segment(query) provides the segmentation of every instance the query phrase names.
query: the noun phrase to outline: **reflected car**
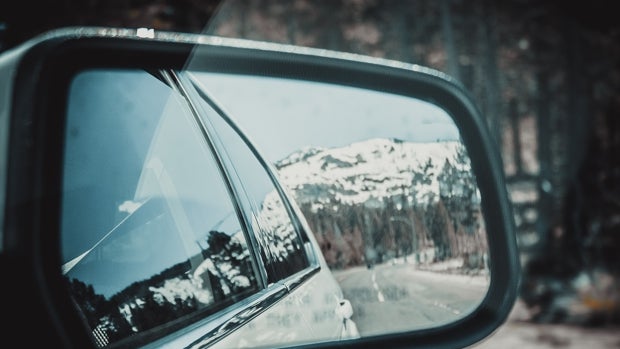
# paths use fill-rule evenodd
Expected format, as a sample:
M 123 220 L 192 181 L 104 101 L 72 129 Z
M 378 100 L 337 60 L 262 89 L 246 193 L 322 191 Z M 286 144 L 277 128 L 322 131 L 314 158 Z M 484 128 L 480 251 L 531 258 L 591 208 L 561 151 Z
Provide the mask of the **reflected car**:
M 151 72 L 136 70 L 93 70 L 80 73 L 70 85 L 64 163 L 61 240 L 64 262 L 62 269 L 72 296 L 99 347 L 143 344 L 184 346 L 195 345 L 199 337 L 201 347 L 217 342 L 216 347 L 270 346 L 283 343 L 310 342 L 354 338 L 358 336 L 350 305 L 328 268 L 310 229 L 266 161 L 226 115 L 210 106 L 206 99 L 192 100 L 195 96 L 175 86 L 174 72 Z M 174 333 L 189 324 L 201 329 L 180 334 Z

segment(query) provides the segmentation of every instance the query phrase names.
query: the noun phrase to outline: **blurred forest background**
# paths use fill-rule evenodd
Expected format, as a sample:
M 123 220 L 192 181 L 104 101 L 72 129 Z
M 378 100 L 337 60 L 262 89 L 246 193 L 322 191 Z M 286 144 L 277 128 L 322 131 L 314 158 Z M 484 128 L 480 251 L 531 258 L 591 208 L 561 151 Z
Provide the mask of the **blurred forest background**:
M 531 322 L 572 323 L 591 326 L 620 323 L 620 180 L 620 65 L 620 27 L 604 1 L 591 1 L 581 4 L 545 1 L 435 0 L 398 1 L 378 0 L 279 0 L 275 1 L 143 0 L 66 0 L 54 2 L 21 1 L 0 6 L 0 52 L 49 28 L 78 25 L 98 25 L 154 28 L 270 41 L 358 53 L 429 66 L 447 73 L 460 80 L 476 100 L 501 151 L 507 178 L 507 187 L 513 203 L 524 275 L 520 292 Z

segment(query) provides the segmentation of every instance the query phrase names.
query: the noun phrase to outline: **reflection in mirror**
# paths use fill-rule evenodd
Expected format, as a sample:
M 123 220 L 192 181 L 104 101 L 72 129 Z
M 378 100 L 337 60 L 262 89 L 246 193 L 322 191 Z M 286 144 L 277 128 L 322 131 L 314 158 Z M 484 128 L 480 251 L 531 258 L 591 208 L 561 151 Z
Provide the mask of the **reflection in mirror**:
M 298 203 L 320 245 L 324 257 L 353 308 L 353 318 L 361 335 L 366 336 L 434 327 L 451 322 L 472 312 L 485 296 L 489 286 L 487 242 L 480 196 L 467 151 L 461 140 L 458 129 L 449 115 L 436 105 L 416 99 L 380 92 L 319 83 L 271 78 L 197 72 L 190 74 L 197 87 L 217 102 L 240 127 L 278 171 L 279 177 Z
M 227 307 L 259 291 L 259 283 L 249 250 L 247 240 L 218 167 L 203 138 L 195 131 L 193 118 L 169 87 L 145 71 L 95 71 L 82 72 L 73 81 L 69 95 L 64 156 L 61 235 L 63 265 L 62 270 L 73 300 L 98 347 L 120 344 L 127 345 L 128 340 L 160 337 Z

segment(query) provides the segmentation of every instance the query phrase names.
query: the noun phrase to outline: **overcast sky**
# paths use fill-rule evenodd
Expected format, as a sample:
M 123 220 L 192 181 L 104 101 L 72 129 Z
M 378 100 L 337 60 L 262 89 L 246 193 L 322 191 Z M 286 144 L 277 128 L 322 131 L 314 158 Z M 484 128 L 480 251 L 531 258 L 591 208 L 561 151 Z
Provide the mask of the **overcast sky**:
M 441 140 L 459 140 L 459 132 L 453 121 L 443 110 L 432 104 L 422 101 L 397 95 L 342 86 L 311 82 L 271 78 L 205 73 L 196 75 L 207 90 L 241 127 L 269 161 L 276 161 L 305 146 L 338 147 L 358 141 L 375 138 L 398 138 L 404 140 L 418 142 L 427 142 Z

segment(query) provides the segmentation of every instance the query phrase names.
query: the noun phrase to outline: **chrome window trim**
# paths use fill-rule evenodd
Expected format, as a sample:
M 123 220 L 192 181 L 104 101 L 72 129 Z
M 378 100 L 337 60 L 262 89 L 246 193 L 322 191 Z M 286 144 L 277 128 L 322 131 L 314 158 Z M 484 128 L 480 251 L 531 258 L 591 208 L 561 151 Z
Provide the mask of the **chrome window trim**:
M 247 239 L 248 246 L 257 275 L 260 289 L 265 289 L 269 286 L 267 282 L 267 273 L 263 262 L 259 255 L 260 251 L 252 223 L 252 219 L 245 213 L 247 210 L 238 189 L 239 184 L 233 178 L 229 170 L 229 166 L 219 150 L 218 146 L 211 135 L 212 131 L 210 127 L 205 121 L 199 108 L 193 100 L 194 94 L 187 89 L 181 78 L 176 71 L 169 71 L 162 72 L 170 85 L 182 95 L 193 114 L 195 121 L 211 151 L 220 170 L 224 181 L 226 184 L 235 208 L 238 219 Z
M 283 284 L 275 284 L 270 287 L 237 303 L 222 311 L 209 315 L 209 316 L 158 340 L 152 342 L 143 347 L 152 349 L 164 346 L 182 348 L 206 348 L 234 332 L 283 298 L 288 294 L 288 288 Z
M 265 295 L 234 314 L 212 329 L 195 342 L 188 346 L 188 348 L 206 348 L 234 332 L 283 298 L 290 294 L 294 290 L 320 271 L 320 266 L 316 265 L 311 266 L 289 277 L 281 283 L 277 284 Z
M 310 265 L 310 267 L 303 269 L 305 270 L 300 271 L 293 275 L 282 281 L 284 285 L 287 289 L 290 292 L 297 288 L 311 278 L 316 274 L 320 272 L 321 266 L 315 263 Z
M 211 346 L 216 342 L 233 333 L 239 328 L 263 312 L 288 294 L 287 288 L 283 285 L 276 285 L 262 297 L 258 299 L 226 319 L 206 334 L 200 337 L 201 338 L 188 346 L 188 348 L 205 348 Z
M 291 206 L 290 198 L 280 184 L 272 165 L 262 157 L 253 143 L 245 133 L 241 131 L 239 127 L 234 121 L 230 119 L 225 111 L 207 92 L 200 88 L 200 84 L 196 81 L 192 75 L 185 71 L 180 74 L 174 71 L 175 76 L 184 92 L 188 94 L 187 98 L 201 118 L 207 119 L 202 121 L 207 133 L 210 135 L 210 132 L 216 133 L 209 124 L 207 116 L 203 116 L 198 110 L 201 110 L 195 104 L 193 100 L 195 98 L 203 101 L 228 124 L 250 151 L 267 175 L 271 183 L 277 191 L 279 197 L 283 204 L 294 229 L 298 239 L 304 244 L 308 240 L 305 227 L 301 223 L 296 211 Z M 257 213 L 252 205 L 238 196 L 238 201 L 247 203 L 247 216 L 248 229 L 256 234 L 262 234 L 261 228 L 253 225 L 252 219 Z M 230 181 L 233 182 L 245 192 L 244 185 L 242 181 L 238 178 L 234 178 L 229 172 L 236 172 L 227 168 L 225 169 Z M 308 265 L 302 271 L 312 267 L 317 259 L 316 256 L 308 256 L 305 249 L 301 249 L 304 255 Z M 258 241 L 251 240 L 256 243 L 257 251 L 261 251 L 265 256 L 269 256 Z M 294 275 L 283 276 L 278 274 L 278 280 L 280 281 Z M 235 165 L 231 158 L 226 163 L 234 169 Z M 225 148 L 223 144 L 215 144 L 217 154 L 220 156 L 218 145 Z M 266 268 L 263 264 L 265 280 L 268 280 Z
M 176 71 L 167 71 L 176 87 L 184 97 L 194 113 L 195 118 L 216 158 L 226 182 L 229 186 L 231 194 L 239 211 L 238 214 L 239 219 L 246 231 L 246 237 L 248 238 L 253 261 L 258 269 L 261 286 L 264 289 L 269 287 L 267 271 L 263 261 L 261 257 L 262 249 L 256 237 L 257 232 L 252 215 L 253 211 L 247 201 L 247 194 L 241 180 L 235 176 L 229 168 L 233 167 L 232 160 L 225 156 L 221 150 L 222 145 L 215 142 L 220 142 L 219 138 L 212 136 L 215 132 L 201 108 L 193 99 L 201 98 L 195 90 L 194 86 L 187 82 L 185 77 L 180 74 Z
M 238 124 L 229 118 L 226 112 L 208 92 L 201 88 L 200 82 L 188 71 L 184 71 L 184 77 L 183 82 L 192 86 L 193 90 L 197 97 L 203 100 L 217 113 L 222 117 L 225 121 L 239 136 L 247 146 L 266 173 L 277 192 L 283 204 L 298 237 L 302 243 L 302 245 L 310 240 L 307 236 L 309 228 L 303 224 L 298 216 L 298 211 L 292 208 L 291 198 L 282 186 L 277 176 L 277 172 L 272 164 L 263 158 L 250 138 L 247 133 L 242 131 Z M 315 256 L 308 256 L 305 249 L 301 249 L 309 265 L 304 270 L 313 266 L 318 257 Z M 263 234 L 259 230 L 256 234 Z M 284 279 L 291 276 L 284 276 Z M 250 211 L 255 211 L 252 207 Z

